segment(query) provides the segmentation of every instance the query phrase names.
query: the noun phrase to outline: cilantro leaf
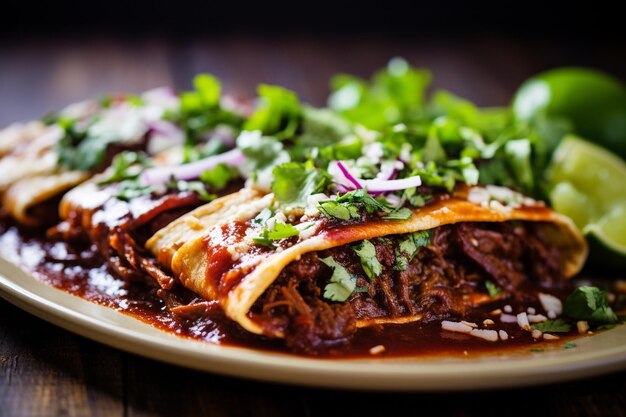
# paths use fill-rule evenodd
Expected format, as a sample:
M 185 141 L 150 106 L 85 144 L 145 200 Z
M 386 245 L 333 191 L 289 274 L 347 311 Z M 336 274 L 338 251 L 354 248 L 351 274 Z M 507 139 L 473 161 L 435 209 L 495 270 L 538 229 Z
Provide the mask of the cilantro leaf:
M 259 170 L 270 169 L 282 163 L 291 161 L 289 155 L 284 149 L 284 144 L 270 137 L 262 136 L 259 131 L 249 132 L 244 130 L 237 139 L 237 147 L 243 152 L 246 157 L 246 166 L 249 171 L 254 172 Z
M 280 140 L 293 137 L 298 127 L 302 114 L 302 110 L 297 97 L 293 92 L 281 87 L 262 84 L 258 87 L 258 92 L 260 99 L 260 105 L 253 115 L 248 119 L 244 125 L 244 129 L 250 131 L 259 130 L 265 135 L 271 135 Z
M 549 320 L 539 323 L 532 325 L 532 328 L 540 331 L 546 333 L 565 333 L 569 332 L 571 327 L 569 323 L 562 319 L 558 319 L 554 320 Z
M 202 172 L 199 178 L 202 182 L 206 184 L 213 190 L 221 190 L 225 188 L 228 183 L 234 179 L 239 178 L 239 173 L 237 169 L 226 164 L 220 163 L 212 169 Z
M 364 271 L 372 283 L 382 272 L 382 264 L 377 260 L 375 246 L 368 240 L 364 240 L 353 247 L 352 248 L 358 256 Z
M 208 202 L 213 200 L 218 197 L 214 194 L 211 194 L 207 191 L 204 183 L 200 181 L 192 181 L 176 180 L 172 179 L 167 183 L 168 189 L 180 191 L 188 191 L 196 193 L 200 198 L 202 200 Z
M 59 125 L 64 129 L 64 135 L 56 145 L 59 164 L 69 168 L 84 171 L 89 171 L 97 167 L 103 163 L 108 145 L 121 139 L 114 134 L 106 134 L 89 136 L 87 130 L 79 130 L 76 125 L 75 121 L 63 119 L 58 121 Z
M 399 208 L 394 210 L 390 212 L 385 216 L 384 215 L 383 219 L 388 220 L 405 220 L 411 217 L 413 213 L 411 210 L 405 207 L 401 207 Z
M 356 277 L 349 273 L 347 269 L 330 257 L 320 259 L 322 262 L 333 270 L 333 272 L 329 282 L 325 287 L 323 297 L 332 301 L 343 302 L 347 300 L 354 291 L 356 287 Z
M 98 182 L 98 185 L 103 185 L 116 182 L 119 182 L 123 180 L 133 179 L 138 177 L 139 171 L 133 172 L 132 167 L 136 164 L 140 164 L 145 165 L 147 162 L 145 156 L 139 153 L 126 151 L 116 155 L 112 160 L 111 169 L 112 171 L 109 177 Z
M 411 233 L 401 236 L 398 247 L 398 250 L 395 255 L 395 261 L 394 270 L 403 271 L 413 259 L 419 248 L 427 246 L 430 244 L 432 231 L 428 230 L 424 230 Z
M 299 235 L 299 230 L 291 224 L 280 223 L 276 222 L 272 229 L 265 227 L 259 236 L 253 238 L 253 241 L 258 244 L 264 246 L 273 247 L 273 241 L 279 240 Z
M 290 224 L 280 223 L 276 223 L 273 229 L 268 234 L 268 238 L 274 240 L 278 240 L 288 238 L 293 236 L 297 236 L 299 234 L 299 230 L 294 226 Z
M 497 297 L 502 291 L 503 290 L 496 285 L 496 284 L 489 280 L 485 280 L 485 286 L 487 290 L 490 297 L 493 298 Z
M 585 320 L 597 323 L 614 323 L 618 321 L 617 316 L 608 304 L 606 292 L 596 287 L 586 286 L 581 286 L 575 290 L 565 301 L 563 307 L 563 312 L 565 316 L 578 320 Z
M 370 82 L 352 76 L 344 75 L 335 76 L 331 81 L 331 85 L 333 92 L 329 99 L 329 106 L 350 120 L 372 129 L 380 129 L 402 122 L 408 122 L 420 120 L 423 116 L 424 111 L 425 91 L 430 82 L 431 77 L 428 71 L 411 68 L 406 61 L 400 58 L 393 58 L 385 69 L 376 73 Z
M 307 203 L 307 198 L 311 195 L 323 192 L 331 182 L 330 177 L 326 171 L 315 168 L 311 162 L 303 163 L 291 162 L 276 166 L 273 170 L 273 175 L 274 179 L 271 185 L 272 190 L 276 198 L 279 202 L 288 206 L 297 206 L 304 207 Z
M 154 186 L 141 184 L 138 180 L 125 180 L 120 182 L 117 190 L 116 197 L 121 200 L 126 201 L 145 195 L 148 195 L 154 192 L 155 190 Z
M 360 217 L 359 209 L 353 205 L 343 205 L 333 200 L 328 201 L 320 202 L 317 208 L 324 215 L 329 218 L 337 218 L 341 220 L 359 219 Z
M 179 96 L 180 102 L 180 108 L 166 114 L 166 118 L 171 120 L 183 128 L 185 135 L 186 144 L 194 145 L 200 142 L 205 134 L 212 129 L 221 124 L 229 125 L 236 129 L 240 128 L 243 122 L 242 117 L 220 107 L 221 83 L 217 78 L 209 74 L 199 74 L 194 78 L 193 83 L 196 90 L 181 93 Z
M 304 146 L 326 146 L 335 144 L 339 142 L 352 131 L 352 124 L 332 110 L 324 108 L 320 109 L 307 106 L 303 108 L 302 133 L 298 139 L 298 143 Z

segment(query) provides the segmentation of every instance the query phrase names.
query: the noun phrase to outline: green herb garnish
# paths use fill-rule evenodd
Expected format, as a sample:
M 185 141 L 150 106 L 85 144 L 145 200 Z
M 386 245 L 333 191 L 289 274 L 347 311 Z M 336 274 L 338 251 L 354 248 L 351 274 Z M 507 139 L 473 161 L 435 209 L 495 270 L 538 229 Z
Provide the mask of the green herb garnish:
M 320 259 L 322 262 L 333 270 L 333 272 L 329 282 L 325 287 L 323 297 L 332 301 L 343 302 L 347 300 L 355 289 L 356 287 L 356 277 L 349 273 L 347 269 L 330 257 Z
M 218 191 L 224 189 L 229 182 L 239 177 L 239 173 L 237 169 L 226 164 L 220 163 L 213 169 L 202 172 L 199 178 L 202 182 L 206 184 L 213 190 Z
M 289 162 L 278 166 L 273 169 L 273 181 L 271 187 L 277 200 L 281 203 L 287 206 L 298 206 L 302 207 L 306 206 L 308 196 L 323 192 L 330 183 L 330 178 L 327 172 L 317 168 L 316 169 L 310 161 L 306 163 Z
M 291 224 L 280 223 L 276 223 L 272 229 L 264 228 L 259 236 L 252 238 L 254 242 L 262 246 L 273 247 L 273 242 L 279 240 L 299 235 L 299 230 Z
M 502 291 L 503 290 L 496 285 L 496 284 L 489 280 L 485 280 L 485 286 L 487 290 L 490 297 L 493 298 L 497 297 Z
M 578 320 L 586 320 L 597 324 L 610 323 L 615 323 L 619 320 L 612 309 L 608 304 L 606 292 L 596 287 L 586 286 L 581 286 L 575 290 L 565 301 L 563 307 L 563 314 L 567 317 Z
M 570 331 L 571 325 L 562 319 L 557 319 L 555 320 L 549 320 L 539 323 L 533 324 L 532 328 L 540 331 L 546 333 L 566 333 Z
M 355 251 L 359 258 L 364 271 L 372 283 L 382 272 L 382 266 L 377 258 L 375 246 L 368 240 L 365 240 L 351 247 Z

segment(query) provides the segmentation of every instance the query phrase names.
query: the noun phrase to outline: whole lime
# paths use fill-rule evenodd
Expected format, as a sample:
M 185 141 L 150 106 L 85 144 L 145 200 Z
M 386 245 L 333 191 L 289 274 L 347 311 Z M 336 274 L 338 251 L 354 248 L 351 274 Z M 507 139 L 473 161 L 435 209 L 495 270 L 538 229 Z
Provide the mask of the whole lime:
M 575 133 L 587 139 L 611 150 L 626 159 L 626 87 L 618 79 L 599 71 L 585 68 L 566 67 L 550 70 L 539 74 L 524 82 L 514 96 L 513 109 L 517 118 L 523 121 L 528 121 L 540 114 L 550 117 L 563 118 L 572 123 Z

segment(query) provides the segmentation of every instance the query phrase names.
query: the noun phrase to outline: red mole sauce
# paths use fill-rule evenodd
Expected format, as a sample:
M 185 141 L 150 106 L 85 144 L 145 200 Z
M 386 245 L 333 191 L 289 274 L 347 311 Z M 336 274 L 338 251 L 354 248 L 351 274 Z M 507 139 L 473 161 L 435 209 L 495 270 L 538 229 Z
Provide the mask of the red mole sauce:
M 18 265 L 41 281 L 74 295 L 129 315 L 162 330 L 184 337 L 224 345 L 232 345 L 263 350 L 287 352 L 282 341 L 252 334 L 242 329 L 239 325 L 224 317 L 219 308 L 211 309 L 205 316 L 186 318 L 174 314 L 167 308 L 163 299 L 155 294 L 159 290 L 144 283 L 130 284 L 115 276 L 106 268 L 104 260 L 92 246 L 76 247 L 63 242 L 54 242 L 46 240 L 43 232 L 35 232 L 20 228 L 5 216 L 0 214 L 0 255 Z M 463 334 L 442 331 L 439 321 L 425 324 L 419 322 L 401 325 L 390 325 L 360 329 L 350 342 L 324 352 L 323 357 L 343 358 L 371 357 L 370 349 L 378 345 L 385 346 L 380 356 L 422 356 L 443 355 L 461 356 L 500 351 L 507 348 L 537 349 L 541 342 L 534 342 L 528 333 L 521 330 L 517 324 L 500 323 L 497 316 L 490 316 L 489 311 L 499 306 L 491 304 L 487 311 L 477 311 L 473 319 L 483 327 L 482 321 L 491 317 L 495 323 L 494 329 L 506 330 L 510 336 L 507 341 L 493 343 Z M 229 269 L 233 262 L 225 247 L 220 245 L 210 246 L 210 236 L 207 240 L 207 251 L 210 261 L 218 266 L 214 271 L 220 272 L 210 279 L 218 279 L 220 291 L 227 291 L 241 279 L 241 274 L 234 273 L 229 277 Z M 234 223 L 221 229 L 219 238 L 234 237 L 239 240 L 245 232 L 244 224 Z M 171 291 L 180 301 L 189 302 L 198 296 L 178 285 Z M 561 348 L 566 339 L 562 337 L 554 346 Z M 513 306 L 514 312 L 530 306 Z

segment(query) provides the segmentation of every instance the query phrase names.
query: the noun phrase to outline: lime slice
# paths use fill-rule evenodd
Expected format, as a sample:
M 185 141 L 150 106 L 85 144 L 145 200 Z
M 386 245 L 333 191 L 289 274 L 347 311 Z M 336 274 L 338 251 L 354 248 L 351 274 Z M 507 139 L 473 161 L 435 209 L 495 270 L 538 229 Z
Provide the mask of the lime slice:
M 568 136 L 561 143 L 555 152 L 548 173 L 550 199 L 555 210 L 570 217 L 589 239 L 591 243 L 591 257 L 597 261 L 607 261 L 612 265 L 626 266 L 626 162 L 611 152 L 594 144 L 573 136 Z
M 583 232 L 588 238 L 593 255 L 594 261 L 606 267 L 618 268 L 622 268 L 626 267 L 626 200 L 618 203 L 606 214 L 597 221 L 589 224 L 583 228 Z

